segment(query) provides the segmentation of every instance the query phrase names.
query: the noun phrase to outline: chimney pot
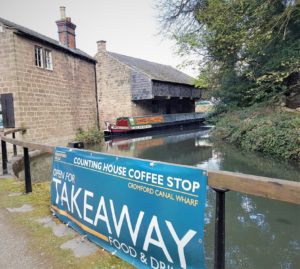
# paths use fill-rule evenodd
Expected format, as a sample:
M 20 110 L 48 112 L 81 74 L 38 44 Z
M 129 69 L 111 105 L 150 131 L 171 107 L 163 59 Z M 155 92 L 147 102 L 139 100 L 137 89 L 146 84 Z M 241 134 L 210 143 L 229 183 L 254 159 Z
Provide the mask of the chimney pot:
M 99 40 L 101 41 L 97 41 L 97 46 L 98 52 L 105 52 L 106 50 L 106 41 L 104 40 Z
M 64 20 L 66 17 L 65 7 L 63 6 L 61 6 L 60 9 L 61 20 Z

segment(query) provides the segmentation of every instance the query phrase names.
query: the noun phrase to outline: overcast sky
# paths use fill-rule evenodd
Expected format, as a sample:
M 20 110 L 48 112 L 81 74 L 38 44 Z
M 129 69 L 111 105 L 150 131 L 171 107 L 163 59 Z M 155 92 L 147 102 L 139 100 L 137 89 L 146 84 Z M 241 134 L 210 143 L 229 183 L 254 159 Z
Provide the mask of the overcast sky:
M 159 33 L 159 25 L 156 17 L 159 11 L 154 8 L 155 4 L 155 0 L 88 0 L 84 1 L 78 0 L 0 0 L 0 17 L 9 20 L 55 39 L 58 39 L 57 28 L 55 22 L 60 17 L 59 6 L 66 6 L 66 15 L 77 25 L 76 32 L 76 46 L 94 57 L 96 50 L 96 41 L 101 40 L 107 40 L 107 50 L 164 64 L 171 65 L 174 67 L 178 66 L 183 60 L 174 54 L 175 48 L 173 42 L 162 37 Z M 191 75 L 196 75 L 193 71 L 188 69 L 184 69 L 185 72 Z

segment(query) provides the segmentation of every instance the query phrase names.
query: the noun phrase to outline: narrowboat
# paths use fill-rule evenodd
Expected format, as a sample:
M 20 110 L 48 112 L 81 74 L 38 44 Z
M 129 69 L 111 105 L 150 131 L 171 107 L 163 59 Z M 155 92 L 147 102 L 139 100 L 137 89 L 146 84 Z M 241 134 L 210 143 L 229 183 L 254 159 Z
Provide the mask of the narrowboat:
M 132 117 L 120 117 L 116 119 L 116 123 L 112 124 L 108 122 L 106 122 L 107 129 L 103 132 L 105 136 L 115 136 L 131 134 L 139 132 L 146 132 L 159 129 L 165 128 L 169 128 L 179 126 L 189 125 L 191 124 L 200 123 L 204 121 L 206 113 L 182 113 L 178 114 L 153 115 L 142 116 Z

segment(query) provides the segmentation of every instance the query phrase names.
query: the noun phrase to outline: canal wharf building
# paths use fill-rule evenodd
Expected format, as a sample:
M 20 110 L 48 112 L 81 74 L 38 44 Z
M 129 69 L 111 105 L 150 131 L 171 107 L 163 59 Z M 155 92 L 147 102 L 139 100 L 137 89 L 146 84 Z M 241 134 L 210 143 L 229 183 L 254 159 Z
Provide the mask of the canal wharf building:
M 195 112 L 195 100 L 200 98 L 201 91 L 193 86 L 193 79 L 187 75 L 170 66 L 160 64 L 107 51 L 105 41 L 97 41 L 98 49 L 95 57 L 97 61 L 96 68 L 100 118 L 113 123 L 116 117 L 158 114 L 191 113 Z M 104 121 L 101 121 L 101 127 L 104 127 Z
M 97 42 L 98 50 L 96 56 L 92 57 L 76 47 L 75 29 L 76 25 L 65 14 L 65 10 L 61 7 L 61 18 L 56 22 L 58 29 L 59 41 L 53 39 L 7 20 L 0 18 L 0 94 L 2 107 L 0 117 L 0 126 L 3 117 L 3 128 L 20 127 L 26 128 L 27 132 L 21 136 L 26 139 L 52 144 L 63 144 L 74 137 L 78 129 L 105 128 L 105 121 L 113 122 L 117 117 L 153 114 L 187 113 L 195 111 L 194 100 L 200 98 L 200 90 L 194 88 L 192 78 L 171 67 L 106 51 L 106 41 Z

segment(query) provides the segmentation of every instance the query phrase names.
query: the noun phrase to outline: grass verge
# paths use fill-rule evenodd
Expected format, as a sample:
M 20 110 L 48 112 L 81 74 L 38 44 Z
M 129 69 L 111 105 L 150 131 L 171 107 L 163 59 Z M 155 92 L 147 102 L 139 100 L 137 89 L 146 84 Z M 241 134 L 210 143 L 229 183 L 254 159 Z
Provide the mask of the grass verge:
M 33 192 L 30 194 L 23 194 L 19 196 L 7 196 L 13 192 L 24 192 L 24 183 L 13 179 L 0 179 L 0 208 L 19 207 L 26 203 L 26 204 L 30 204 L 34 207 L 33 211 L 25 213 L 17 213 L 11 214 L 11 220 L 16 228 L 20 227 L 26 233 L 32 252 L 43 256 L 47 261 L 48 259 L 51 268 L 83 268 L 100 269 L 113 268 L 117 269 L 134 268 L 120 259 L 101 249 L 94 254 L 87 257 L 75 258 L 70 250 L 61 250 L 60 245 L 74 237 L 74 236 L 57 237 L 53 235 L 50 228 L 46 228 L 34 220 L 51 215 L 50 206 L 50 182 L 37 183 L 33 184 Z

